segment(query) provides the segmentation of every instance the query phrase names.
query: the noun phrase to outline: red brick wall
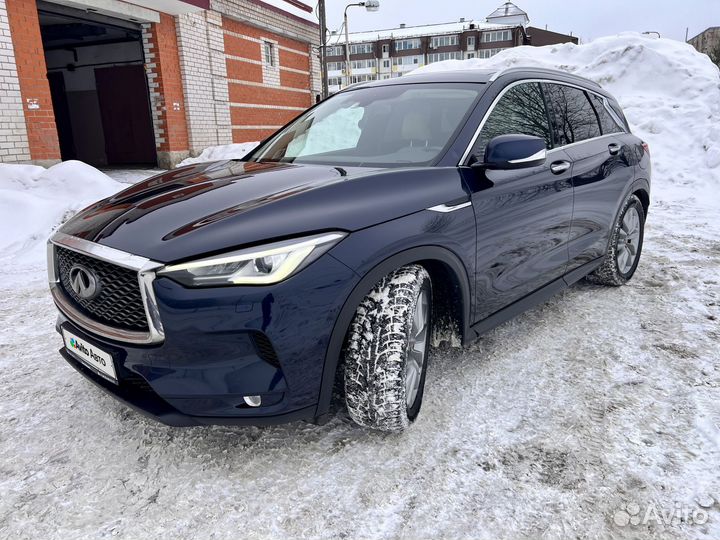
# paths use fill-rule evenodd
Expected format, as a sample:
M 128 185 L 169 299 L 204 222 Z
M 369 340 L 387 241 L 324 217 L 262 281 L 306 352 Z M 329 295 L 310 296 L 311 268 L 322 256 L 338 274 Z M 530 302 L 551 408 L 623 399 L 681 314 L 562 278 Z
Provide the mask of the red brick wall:
M 49 85 L 37 10 L 35 0 L 9 0 L 6 5 L 15 55 L 28 135 L 31 159 L 36 160 L 50 160 L 61 159 L 56 125 Z M 37 100 L 39 109 L 28 109 L 28 100 Z
M 189 144 L 183 89 L 178 50 L 175 20 L 172 16 L 160 13 L 160 22 L 151 25 L 148 39 L 149 51 L 154 57 L 146 60 L 147 64 L 156 64 L 149 70 L 156 75 L 153 80 L 158 86 L 153 89 L 157 95 L 156 100 L 157 128 L 163 130 L 156 139 L 158 151 L 179 151 L 188 150 Z
M 272 33 L 223 16 L 224 36 L 231 115 L 234 142 L 242 142 L 262 140 L 274 132 L 276 128 L 255 129 L 251 126 L 282 126 L 300 114 L 313 103 L 311 89 L 310 60 L 307 43 Z M 264 84 L 261 43 L 264 38 L 278 43 L 280 82 L 279 86 Z

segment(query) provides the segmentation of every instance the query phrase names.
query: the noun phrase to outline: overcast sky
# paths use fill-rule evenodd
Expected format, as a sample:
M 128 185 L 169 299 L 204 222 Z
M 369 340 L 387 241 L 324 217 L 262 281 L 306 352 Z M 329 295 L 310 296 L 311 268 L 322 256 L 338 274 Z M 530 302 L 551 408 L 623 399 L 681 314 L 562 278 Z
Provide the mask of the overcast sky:
M 585 41 L 605 35 L 626 31 L 659 31 L 663 37 L 684 40 L 687 27 L 690 38 L 711 26 L 720 26 L 720 0 L 516 0 L 515 4 L 528 13 L 531 25 L 564 33 L 572 33 Z M 381 9 L 375 13 L 368 13 L 363 8 L 355 7 L 349 10 L 349 31 L 361 31 L 396 27 L 401 23 L 413 25 L 448 22 L 462 18 L 483 20 L 493 10 L 503 4 L 503 0 L 381 0 Z M 328 25 L 331 30 L 341 28 L 343 8 L 352 0 L 326 0 Z M 303 14 L 280 0 L 266 0 L 296 14 Z M 316 0 L 302 0 L 309 4 L 315 5 Z

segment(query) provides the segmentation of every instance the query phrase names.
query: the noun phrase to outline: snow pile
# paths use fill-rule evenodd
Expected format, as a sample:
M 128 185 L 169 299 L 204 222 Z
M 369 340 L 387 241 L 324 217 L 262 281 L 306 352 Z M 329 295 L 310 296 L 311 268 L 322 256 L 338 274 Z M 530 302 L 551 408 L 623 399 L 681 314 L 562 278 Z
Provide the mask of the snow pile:
M 618 99 L 635 133 L 649 143 L 654 171 L 653 179 L 658 181 L 654 194 L 662 198 L 693 197 L 699 202 L 717 204 L 720 185 L 720 78 L 718 69 L 706 55 L 698 53 L 692 46 L 678 41 L 654 38 L 636 33 L 625 33 L 598 39 L 583 45 L 566 44 L 541 47 L 524 46 L 505 50 L 489 59 L 452 60 L 430 64 L 411 73 L 452 70 L 497 69 L 524 66 L 557 69 L 585 77 L 600 84 Z M 695 194 L 690 194 L 683 186 L 692 186 Z
M 241 159 L 257 146 L 260 142 L 248 142 L 210 147 L 204 149 L 199 156 L 188 158 L 179 163 L 178 167 L 204 162 L 237 159 Z
M 0 239 L 0 260 L 12 260 L 14 267 L 30 266 L 35 267 L 44 263 L 45 243 L 52 231 L 78 211 L 96 201 L 112 195 L 126 186 L 110 178 L 93 167 L 78 161 L 66 161 L 47 169 L 38 166 L 26 165 L 0 164 L 0 230 L 4 231 Z

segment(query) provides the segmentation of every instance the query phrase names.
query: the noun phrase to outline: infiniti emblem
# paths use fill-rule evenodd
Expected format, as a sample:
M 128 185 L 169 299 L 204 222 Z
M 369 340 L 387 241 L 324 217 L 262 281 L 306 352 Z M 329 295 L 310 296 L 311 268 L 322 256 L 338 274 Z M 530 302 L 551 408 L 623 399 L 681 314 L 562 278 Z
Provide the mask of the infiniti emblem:
M 75 265 L 70 269 L 69 278 L 71 287 L 76 294 L 81 298 L 89 300 L 97 296 L 100 291 L 100 284 L 98 279 L 94 272 L 81 265 Z

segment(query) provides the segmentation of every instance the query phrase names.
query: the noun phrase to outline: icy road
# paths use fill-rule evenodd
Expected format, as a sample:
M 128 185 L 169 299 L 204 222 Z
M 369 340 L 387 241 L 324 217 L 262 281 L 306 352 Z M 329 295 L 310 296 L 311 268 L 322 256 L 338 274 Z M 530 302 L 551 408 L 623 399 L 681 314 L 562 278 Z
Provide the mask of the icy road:
M 720 538 L 720 186 L 718 116 L 720 77 L 710 64 L 681 44 L 626 35 L 587 45 L 497 55 L 510 63 L 532 56 L 598 79 L 619 96 L 636 132 L 649 141 L 654 164 L 654 190 L 641 264 L 633 280 L 624 288 L 603 288 L 582 283 L 493 331 L 468 349 L 441 349 L 432 354 L 423 412 L 404 435 L 371 433 L 353 425 L 341 412 L 325 426 L 298 424 L 269 428 L 170 428 L 151 422 L 114 401 L 77 375 L 56 353 L 62 342 L 53 329 L 55 314 L 39 263 L 20 271 L 3 261 L 0 291 L 0 538 L 70 539 L 75 538 L 547 538 Z M 624 73 L 643 68 L 661 78 L 679 70 L 673 62 L 688 63 L 688 57 L 697 63 L 683 80 L 632 93 L 617 82 Z M 582 53 L 596 59 L 596 72 Z M 615 79 L 602 79 L 615 68 Z

